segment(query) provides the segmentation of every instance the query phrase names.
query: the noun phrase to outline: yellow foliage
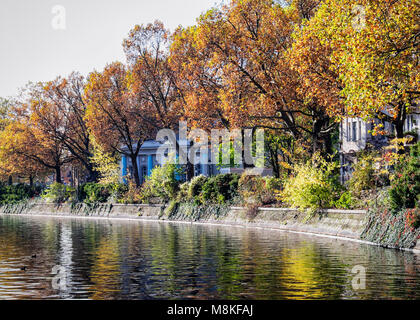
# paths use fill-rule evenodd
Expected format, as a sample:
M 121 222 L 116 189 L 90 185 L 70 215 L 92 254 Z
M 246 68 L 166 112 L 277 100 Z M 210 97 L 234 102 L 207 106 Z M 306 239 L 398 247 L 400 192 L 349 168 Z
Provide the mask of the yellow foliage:
M 98 144 L 93 136 L 91 136 L 91 140 L 93 147 L 93 155 L 90 159 L 95 169 L 99 172 L 100 176 L 99 183 L 106 184 L 115 184 L 119 183 L 120 179 L 119 171 L 120 169 L 118 161 L 116 157 L 109 153 L 104 151 L 104 149 Z

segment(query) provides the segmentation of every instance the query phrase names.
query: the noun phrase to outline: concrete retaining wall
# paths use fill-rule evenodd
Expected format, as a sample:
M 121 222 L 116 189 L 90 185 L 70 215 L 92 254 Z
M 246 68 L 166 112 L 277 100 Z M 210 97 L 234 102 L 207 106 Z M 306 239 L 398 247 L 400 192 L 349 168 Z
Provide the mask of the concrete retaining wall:
M 40 203 L 32 203 L 19 208 L 15 206 L 3 207 L 0 208 L 0 214 L 17 214 L 34 215 L 57 216 L 83 216 L 109 218 L 121 218 L 159 220 L 182 221 L 234 225 L 239 225 L 249 227 L 258 227 L 278 229 L 297 232 L 301 232 L 334 236 L 354 239 L 358 239 L 365 225 L 365 220 L 366 212 L 362 210 L 326 210 L 320 214 L 308 219 L 306 214 L 293 209 L 281 208 L 259 208 L 258 215 L 251 220 L 248 216 L 245 208 L 237 207 L 233 207 L 225 213 L 221 215 L 206 214 L 197 216 L 182 216 L 176 215 L 168 217 L 165 213 L 165 205 L 138 205 L 104 204 L 93 206 L 82 204 L 72 206 L 67 204 L 60 205 Z

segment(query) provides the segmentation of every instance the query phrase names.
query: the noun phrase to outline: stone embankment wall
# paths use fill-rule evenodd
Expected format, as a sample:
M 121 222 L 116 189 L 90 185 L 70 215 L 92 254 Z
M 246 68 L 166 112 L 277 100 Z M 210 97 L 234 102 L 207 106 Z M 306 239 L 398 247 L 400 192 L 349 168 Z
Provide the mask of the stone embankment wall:
M 318 234 L 347 238 L 358 239 L 364 228 L 366 212 L 353 210 L 327 210 L 310 218 L 305 214 L 294 209 L 278 208 L 260 208 L 256 216 L 251 219 L 245 208 L 216 206 L 198 207 L 186 204 L 176 210 L 170 209 L 163 205 L 139 205 L 105 204 L 92 205 L 82 204 L 71 205 L 65 204 L 26 203 L 26 204 L 6 206 L 0 208 L 0 214 L 18 214 L 52 216 L 79 216 L 109 218 L 161 220 L 232 225 L 240 225 L 246 227 L 259 227 Z
M 401 230 L 395 228 L 395 223 L 391 224 L 394 228 L 388 227 L 389 223 L 382 224 L 380 228 L 376 226 L 378 222 L 372 218 L 372 214 L 362 210 L 325 210 L 314 215 L 310 216 L 295 209 L 283 208 L 259 208 L 253 215 L 245 208 L 213 205 L 209 206 L 197 206 L 187 203 L 163 205 L 135 205 L 113 204 L 97 204 L 93 205 L 83 204 L 51 204 L 31 202 L 0 207 L 0 214 L 19 214 L 37 216 L 82 217 L 91 217 L 117 219 L 145 219 L 150 220 L 215 224 L 248 227 L 254 227 L 276 229 L 280 230 L 341 238 L 368 242 L 387 247 L 403 249 L 412 249 L 416 252 L 420 252 L 419 230 L 413 235 L 405 235 L 406 241 L 399 241 L 396 246 L 388 243 L 395 238 L 400 239 Z

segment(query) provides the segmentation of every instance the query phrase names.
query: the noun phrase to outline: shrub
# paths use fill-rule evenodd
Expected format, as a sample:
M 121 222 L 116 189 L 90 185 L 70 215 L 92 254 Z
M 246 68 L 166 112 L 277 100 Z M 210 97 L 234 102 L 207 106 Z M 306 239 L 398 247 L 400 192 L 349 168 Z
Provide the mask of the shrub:
M 216 199 L 224 201 L 224 199 L 220 199 L 218 189 L 216 182 L 215 184 L 215 177 L 210 177 L 205 183 L 202 188 L 201 198 L 201 202 L 203 203 L 207 201 L 213 202 Z
M 293 167 L 293 175 L 285 181 L 283 191 L 280 192 L 280 199 L 288 203 L 288 204 L 301 210 L 309 210 L 310 213 L 314 213 L 317 209 L 329 207 L 335 199 L 335 195 L 338 184 L 335 172 L 338 167 L 337 162 L 329 162 L 318 154 L 315 154 L 311 160 L 303 164 L 298 164 Z
M 79 189 L 79 201 L 82 201 L 86 203 L 100 203 L 107 202 L 107 201 L 110 196 L 110 192 L 107 187 L 107 186 L 101 184 L 95 183 L 87 183 L 85 184 L 80 186 Z
M 107 184 L 93 183 L 87 183 L 79 187 L 78 191 L 78 195 L 79 201 L 87 203 L 97 203 L 112 202 L 116 202 L 128 191 L 128 187 L 124 184 L 116 183 Z
M 250 175 L 245 172 L 241 177 L 239 181 L 238 189 L 242 199 L 247 205 L 252 203 L 262 205 L 268 204 L 276 202 L 276 194 L 281 188 L 281 184 L 280 180 L 272 177 L 265 177 Z
M 193 178 L 188 185 L 187 199 L 190 200 L 194 200 L 195 204 L 200 202 L 200 197 L 202 190 L 203 186 L 206 182 L 207 181 L 207 177 L 203 175 L 200 175 Z
M 419 207 L 420 199 L 420 143 L 417 143 L 411 150 L 410 155 L 400 160 L 395 167 L 395 172 L 391 180 L 391 187 L 389 192 L 391 209 L 395 212 L 405 208 L 412 208 Z
M 354 200 L 351 193 L 347 191 L 343 193 L 342 193 L 339 199 L 335 201 L 334 202 L 334 207 L 338 209 L 351 209 L 353 206 Z
M 354 171 L 353 171 L 351 179 L 349 181 L 349 189 L 351 193 L 357 196 L 360 195 L 361 191 L 366 190 L 372 189 L 375 185 L 375 171 L 374 167 L 375 157 L 373 154 L 369 154 L 363 153 L 358 157 L 358 161 L 353 166 Z
M 129 187 L 128 185 L 127 190 L 118 200 L 119 203 L 130 204 L 139 204 L 143 202 L 144 198 L 141 188 L 136 186 L 134 183 L 129 183 Z
M 265 177 L 267 191 L 273 194 L 275 194 L 279 193 L 282 188 L 282 180 L 278 178 L 272 177 Z
M 202 191 L 200 197 L 202 203 L 209 202 L 223 204 L 227 202 L 231 201 L 238 196 L 238 185 L 240 176 L 236 174 L 223 174 L 208 178 L 202 187 Z
M 176 174 L 178 173 L 179 169 L 177 165 L 168 163 L 160 167 L 156 167 L 152 170 L 151 175 L 144 183 L 141 191 L 144 202 L 148 201 L 152 198 L 160 198 L 163 202 L 167 202 L 176 198 L 177 193 L 179 189 L 179 182 L 176 178 Z
M 52 203 L 58 203 L 73 202 L 76 198 L 76 190 L 73 188 L 60 183 L 56 182 L 52 184 L 46 189 L 42 195 L 42 198 L 46 200 L 47 202 Z
M 178 201 L 183 201 L 188 200 L 188 197 L 190 185 L 189 182 L 184 182 L 179 186 L 179 190 L 177 198 Z
M 19 184 L 15 185 L 0 185 L 0 205 L 17 203 L 24 200 L 35 197 L 40 195 L 42 191 L 42 187 L 38 186 L 31 186 L 23 184 Z

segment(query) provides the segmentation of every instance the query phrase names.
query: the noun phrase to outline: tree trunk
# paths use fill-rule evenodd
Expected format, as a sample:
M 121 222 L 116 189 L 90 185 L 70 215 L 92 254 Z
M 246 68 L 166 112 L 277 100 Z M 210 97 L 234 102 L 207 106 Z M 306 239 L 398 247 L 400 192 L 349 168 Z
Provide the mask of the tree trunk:
M 402 121 L 396 121 L 395 125 L 396 131 L 396 138 L 400 139 L 404 138 L 404 122 Z
M 322 128 L 322 121 L 320 120 L 315 119 L 315 115 L 313 114 L 314 119 L 311 121 L 313 121 L 312 126 L 312 154 L 315 154 L 318 150 L 319 152 L 322 144 L 320 142 L 320 132 Z
M 404 138 L 404 121 L 401 121 L 399 120 L 395 122 L 396 136 L 397 139 L 400 139 Z M 405 153 L 404 147 L 402 141 L 399 141 L 398 144 L 398 154 L 400 154 L 401 155 Z
M 189 161 L 187 161 L 186 170 L 186 177 L 187 181 L 190 181 L 194 176 L 194 165 Z
M 58 165 L 55 169 L 55 179 L 57 183 L 62 183 L 61 171 L 61 167 L 59 166 Z
M 194 177 L 194 166 L 190 161 L 188 158 L 189 146 L 187 146 L 187 150 L 185 155 L 184 151 L 181 146 L 178 139 L 176 139 L 176 152 L 179 158 L 185 158 L 187 163 L 185 164 L 185 168 L 186 180 L 189 181 Z
M 34 183 L 34 179 L 32 175 L 30 175 L 29 178 L 30 187 L 33 187 Z
M 269 143 L 268 147 L 270 155 L 270 156 L 269 160 L 273 169 L 273 173 L 276 178 L 280 178 L 280 165 L 278 159 L 278 149 L 276 148 L 272 148 Z
M 9 176 L 8 181 L 8 185 L 12 185 L 13 183 L 13 177 L 11 176 Z
M 407 110 L 402 102 L 401 101 L 398 105 L 399 114 L 395 122 L 394 123 L 396 131 L 396 138 L 399 139 L 403 139 L 404 137 L 404 125 L 407 117 L 407 113 L 406 110 Z M 399 148 L 398 153 L 400 154 L 404 154 L 405 152 L 402 142 L 398 142 Z
M 88 170 L 87 181 L 88 182 L 97 182 L 99 178 L 99 172 L 95 170 L 90 166 L 86 169 Z
M 331 134 L 326 134 L 324 137 L 324 148 L 326 155 L 331 155 L 333 154 L 333 150 L 332 139 Z
M 130 157 L 132 163 L 133 171 L 133 176 L 136 186 L 139 187 L 141 186 L 140 179 L 139 170 L 137 162 L 137 155 L 135 154 L 131 154 Z

